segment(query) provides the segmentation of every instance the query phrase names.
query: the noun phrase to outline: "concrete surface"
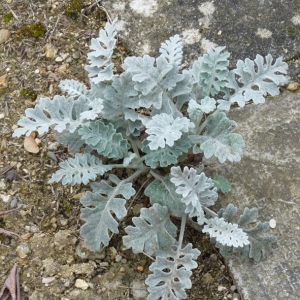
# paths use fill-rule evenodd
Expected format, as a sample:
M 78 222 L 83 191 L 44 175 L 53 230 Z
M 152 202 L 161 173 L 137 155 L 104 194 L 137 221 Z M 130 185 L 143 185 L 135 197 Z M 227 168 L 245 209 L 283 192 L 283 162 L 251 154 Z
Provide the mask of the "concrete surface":
M 114 19 L 117 15 L 119 20 L 118 25 L 119 36 L 123 38 L 129 49 L 139 55 L 146 54 L 157 54 L 161 42 L 178 33 L 184 40 L 184 50 L 185 60 L 190 64 L 206 51 L 211 45 L 226 46 L 231 55 L 231 67 L 235 67 L 236 60 L 248 58 L 254 59 L 257 53 L 266 56 L 269 52 L 274 57 L 283 56 L 285 61 L 289 63 L 290 69 L 289 75 L 295 80 L 300 79 L 300 0 L 245 0 L 241 1 L 235 0 L 217 0 L 213 1 L 183 0 L 105 0 L 100 1 Z

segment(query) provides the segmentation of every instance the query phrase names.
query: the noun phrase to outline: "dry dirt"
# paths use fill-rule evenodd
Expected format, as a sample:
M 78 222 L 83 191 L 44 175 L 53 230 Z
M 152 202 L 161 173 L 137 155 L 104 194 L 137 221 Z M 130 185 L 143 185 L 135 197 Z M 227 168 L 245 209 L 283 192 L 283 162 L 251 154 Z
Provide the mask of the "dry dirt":
M 0 112 L 0 170 L 10 166 L 15 166 L 9 173 L 2 174 L 0 181 L 0 212 L 22 205 L 18 211 L 0 216 L 0 228 L 14 232 L 23 237 L 23 243 L 17 238 L 0 234 L 0 288 L 15 263 L 20 267 L 21 299 L 39 300 L 44 299 L 121 299 L 147 299 L 146 287 L 143 283 L 147 276 L 150 259 L 142 255 L 133 255 L 131 250 L 125 250 L 121 242 L 122 225 L 119 236 L 114 236 L 109 247 L 103 253 L 92 253 L 87 250 L 79 235 L 79 229 L 82 223 L 79 217 L 80 211 L 79 198 L 86 188 L 78 185 L 71 189 L 69 186 L 49 185 L 48 180 L 58 167 L 58 163 L 70 156 L 66 147 L 57 144 L 50 133 L 37 137 L 39 149 L 37 154 L 27 152 L 23 147 L 24 138 L 12 138 L 13 130 L 26 109 L 34 106 L 41 96 L 52 97 L 56 94 L 61 94 L 58 85 L 61 79 L 73 79 L 88 84 L 88 78 L 84 68 L 91 38 L 97 36 L 100 27 L 105 26 L 106 14 L 95 1 L 27 0 L 1 0 L 0 5 L 0 29 L 7 29 L 11 37 L 0 45 Z M 188 299 L 239 299 L 228 271 L 220 255 L 205 236 L 191 228 L 187 228 L 185 243 L 192 242 L 201 252 L 197 262 L 199 267 L 194 271 L 192 278 L 193 286 L 189 293 Z M 120 41 L 114 57 L 117 64 L 121 64 L 130 51 Z M 134 206 L 140 205 L 137 198 Z M 130 223 L 130 217 L 124 221 Z

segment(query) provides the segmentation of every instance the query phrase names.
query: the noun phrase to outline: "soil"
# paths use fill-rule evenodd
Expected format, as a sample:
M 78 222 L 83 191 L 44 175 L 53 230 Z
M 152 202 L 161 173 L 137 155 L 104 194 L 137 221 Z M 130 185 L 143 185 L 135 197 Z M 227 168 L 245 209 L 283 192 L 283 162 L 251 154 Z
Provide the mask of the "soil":
M 12 134 L 25 110 L 35 105 L 41 96 L 51 98 L 61 92 L 58 86 L 61 79 L 75 79 L 88 85 L 89 81 L 84 68 L 91 38 L 98 36 L 99 29 L 105 25 L 106 13 L 96 1 L 74 0 L 70 1 L 40 0 L 5 0 L 0 2 L 1 19 L 0 17 L 0 29 L 9 30 L 10 38 L 0 45 L 0 80 L 0 135 L 1 139 L 0 158 L 0 204 L 0 212 L 6 211 L 21 205 L 19 210 L 0 216 L 0 228 L 16 233 L 22 237 L 23 243 L 18 238 L 0 234 L 0 288 L 4 283 L 15 263 L 19 266 L 20 272 L 21 299 L 96 299 L 147 299 L 147 287 L 144 283 L 151 260 L 143 255 L 134 255 L 130 249 L 124 249 L 121 239 L 125 226 L 120 226 L 120 234 L 113 237 L 108 248 L 101 252 L 90 252 L 80 238 L 79 231 L 81 225 L 79 200 L 86 187 L 77 185 L 74 187 L 48 184 L 50 177 L 58 169 L 58 163 L 71 155 L 65 146 L 58 144 L 50 133 L 37 137 L 39 152 L 35 154 L 24 150 L 24 138 L 12 138 Z M 191 278 L 193 286 L 188 292 L 188 299 L 240 299 L 228 269 L 219 253 L 209 241 L 208 237 L 188 226 L 185 236 L 185 244 L 190 242 L 202 252 L 197 261 L 198 265 Z M 121 70 L 120 65 L 126 56 L 131 55 L 130 49 L 126 49 L 125 42 L 119 41 L 114 57 L 116 62 L 116 73 Z M 136 196 L 133 211 L 141 205 Z M 131 224 L 130 214 L 121 224 Z M 142 180 L 134 183 L 137 191 L 143 182 Z M 14 166 L 9 172 L 3 172 L 9 166 Z

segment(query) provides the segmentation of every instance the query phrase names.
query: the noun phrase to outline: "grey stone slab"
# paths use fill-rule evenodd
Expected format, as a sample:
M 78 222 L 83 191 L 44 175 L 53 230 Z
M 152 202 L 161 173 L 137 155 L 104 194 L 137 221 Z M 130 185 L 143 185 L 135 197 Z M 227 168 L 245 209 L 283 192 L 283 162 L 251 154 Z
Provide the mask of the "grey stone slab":
M 271 300 L 287 299 L 292 300 L 300 299 L 300 221 L 299 217 L 300 207 L 300 93 L 285 92 L 277 97 L 267 100 L 265 104 L 259 105 L 247 105 L 243 108 L 237 108 L 230 112 L 229 117 L 237 122 L 239 126 L 237 132 L 243 136 L 246 144 L 241 162 L 237 163 L 224 163 L 219 169 L 219 173 L 226 177 L 232 184 L 232 192 L 219 198 L 222 208 L 231 202 L 239 208 L 241 214 L 245 207 L 257 207 L 259 212 L 259 220 L 264 222 L 274 218 L 277 224 L 275 229 L 270 229 L 270 233 L 278 236 L 278 242 L 273 254 L 264 261 L 256 262 L 236 257 L 229 260 L 228 264 L 235 279 L 241 295 L 244 300 L 254 300 L 258 299 Z
M 243 60 L 247 57 L 254 59 L 256 54 L 266 55 L 270 53 L 275 57 L 283 56 L 290 66 L 290 76 L 295 80 L 300 78 L 299 72 L 300 56 L 300 0 L 285 1 L 281 0 L 218 0 L 210 1 L 188 0 L 113 0 L 103 0 L 102 4 L 114 18 L 117 14 L 119 19 L 118 27 L 119 33 L 129 48 L 139 55 L 144 54 L 157 54 L 161 42 L 173 35 L 178 34 L 185 40 L 184 51 L 185 59 L 189 64 L 205 52 L 207 48 L 213 45 L 226 46 L 231 55 L 231 68 L 239 58 Z

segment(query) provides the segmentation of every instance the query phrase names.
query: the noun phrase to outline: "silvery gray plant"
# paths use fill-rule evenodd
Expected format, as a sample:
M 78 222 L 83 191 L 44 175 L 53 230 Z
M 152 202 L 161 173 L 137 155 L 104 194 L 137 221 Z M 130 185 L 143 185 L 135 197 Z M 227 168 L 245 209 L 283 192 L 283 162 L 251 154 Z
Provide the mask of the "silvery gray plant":
M 191 69 L 180 71 L 183 51 L 181 39 L 177 34 L 161 44 L 160 55 L 157 59 L 146 55 L 142 57 L 127 57 L 122 66 L 123 74 L 114 74 L 112 56 L 116 41 L 116 19 L 100 30 L 98 38 L 92 39 L 91 51 L 88 55 L 89 63 L 86 67 L 91 81 L 90 89 L 76 80 L 63 80 L 59 85 L 62 91 L 68 93 L 69 97 L 55 95 L 53 99 L 41 98 L 36 106 L 25 111 L 26 115 L 19 120 L 14 136 L 28 135 L 33 131 L 43 134 L 52 129 L 58 142 L 68 145 L 69 149 L 75 156 L 60 163 L 60 167 L 50 180 L 50 184 L 61 181 L 63 185 L 85 184 L 91 186 L 92 191 L 88 191 L 80 200 L 82 206 L 80 218 L 85 222 L 80 232 L 90 250 L 94 251 L 108 245 L 113 233 L 118 233 L 119 222 L 127 215 L 128 201 L 136 192 L 131 183 L 139 176 L 152 176 L 153 181 L 149 183 L 144 192 L 150 199 L 151 207 L 140 209 L 140 216 L 132 218 L 133 225 L 125 228 L 127 235 L 123 237 L 123 244 L 135 253 L 145 253 L 156 258 L 150 267 L 151 274 L 146 280 L 149 293 L 147 300 L 166 299 L 187 299 L 185 290 L 191 288 L 191 270 L 197 267 L 196 261 L 200 251 L 189 244 L 183 246 L 184 229 L 187 221 L 201 225 L 202 231 L 208 234 L 225 257 L 236 252 L 258 261 L 269 254 L 277 237 L 264 234 L 269 228 L 269 222 L 257 222 L 255 226 L 251 225 L 258 217 L 257 208 L 245 208 L 241 216 L 237 217 L 237 208 L 231 204 L 216 213 L 209 207 L 214 205 L 218 198 L 218 191 L 230 192 L 230 185 L 224 177 L 217 175 L 210 179 L 204 173 L 205 167 L 217 161 L 222 164 L 226 161 L 237 162 L 241 159 L 244 142 L 241 135 L 235 133 L 238 124 L 225 115 L 234 103 L 242 107 L 251 99 L 255 104 L 264 103 L 266 94 L 279 95 L 278 85 L 286 82 L 287 65 L 280 57 L 274 62 L 270 54 L 264 58 L 258 54 L 254 60 L 237 61 L 236 69 L 228 71 L 229 55 L 224 46 L 211 49 L 194 63 Z M 184 165 L 188 156 L 203 154 L 203 160 L 195 168 Z M 120 168 L 133 170 L 127 178 L 120 180 L 113 171 Z M 172 223 L 170 215 L 181 219 L 180 232 L 177 237 L 178 228 Z M 100 176 L 109 172 L 108 180 L 96 180 Z

